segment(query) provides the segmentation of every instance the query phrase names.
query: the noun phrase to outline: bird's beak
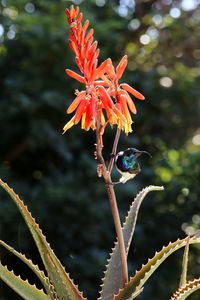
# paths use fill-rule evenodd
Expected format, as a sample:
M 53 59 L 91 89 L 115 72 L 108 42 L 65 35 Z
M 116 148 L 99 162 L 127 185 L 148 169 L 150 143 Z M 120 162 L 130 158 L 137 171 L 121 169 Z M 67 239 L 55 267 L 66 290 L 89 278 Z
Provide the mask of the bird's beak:
M 152 157 L 150 153 L 146 151 L 140 151 L 138 150 L 135 155 L 137 157 L 141 156 L 142 154 L 146 154 L 151 157 Z

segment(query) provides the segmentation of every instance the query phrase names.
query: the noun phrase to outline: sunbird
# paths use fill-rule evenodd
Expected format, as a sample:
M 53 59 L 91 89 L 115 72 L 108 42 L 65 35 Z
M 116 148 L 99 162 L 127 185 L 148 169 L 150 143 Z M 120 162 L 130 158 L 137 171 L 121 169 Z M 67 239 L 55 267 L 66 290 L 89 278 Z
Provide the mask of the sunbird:
M 138 157 L 142 155 L 142 154 L 146 154 L 150 156 L 151 158 L 151 155 L 146 151 L 141 151 L 135 148 L 129 148 L 124 151 L 121 151 L 116 154 L 115 159 L 115 166 L 119 173 L 122 174 L 122 175 L 119 181 L 117 182 L 113 182 L 113 184 L 124 183 L 131 179 L 132 179 L 142 170 L 138 161 Z

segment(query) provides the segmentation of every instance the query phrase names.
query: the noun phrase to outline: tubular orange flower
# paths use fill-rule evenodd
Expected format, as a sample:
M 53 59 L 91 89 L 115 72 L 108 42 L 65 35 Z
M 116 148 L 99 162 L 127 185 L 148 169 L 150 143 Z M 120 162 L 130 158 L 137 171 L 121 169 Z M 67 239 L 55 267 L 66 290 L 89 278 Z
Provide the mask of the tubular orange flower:
M 66 69 L 66 74 L 81 83 L 85 84 L 86 89 L 80 92 L 76 92 L 76 97 L 67 110 L 67 113 L 71 113 L 75 111 L 75 115 L 71 119 L 64 127 L 64 132 L 81 121 L 81 128 L 85 130 L 93 129 L 94 130 L 108 123 L 112 126 L 116 125 L 127 134 L 132 131 L 131 127 L 132 121 L 129 110 L 135 114 L 136 110 L 135 106 L 129 94 L 129 93 L 142 101 L 145 97 L 126 83 L 118 84 L 119 79 L 121 78 L 127 65 L 127 56 L 125 55 L 115 69 L 110 58 L 107 59 L 98 66 L 98 59 L 100 51 L 97 47 L 97 41 L 93 41 L 93 36 L 94 30 L 89 28 L 89 21 L 87 20 L 82 24 L 83 15 L 79 11 L 79 7 L 75 9 L 72 5 L 70 9 L 66 9 L 66 15 L 70 26 L 69 41 L 69 45 L 75 55 L 75 61 L 82 75 L 79 74 L 69 69 Z
M 105 81 L 95 81 L 98 79 L 106 72 L 111 60 L 106 60 L 97 68 L 98 63 L 99 49 L 97 49 L 97 41 L 93 41 L 93 29 L 91 29 L 87 32 L 89 26 L 89 22 L 87 19 L 82 26 L 82 15 L 79 11 L 79 8 L 74 9 L 72 5 L 71 8 L 66 10 L 68 21 L 70 25 L 69 41 L 69 45 L 76 57 L 76 63 L 82 75 L 79 74 L 69 69 L 66 69 L 67 75 L 86 85 L 86 90 L 76 93 L 76 97 L 67 110 L 67 113 L 71 113 L 76 110 L 75 115 L 64 127 L 64 132 L 76 124 L 81 120 L 81 128 L 87 130 L 91 128 L 94 130 L 99 126 L 104 126 L 106 119 L 105 121 L 104 111 L 110 123 L 112 125 L 117 123 L 117 117 L 113 110 L 114 104 L 112 100 L 105 90 L 102 90 L 102 85 L 106 86 Z

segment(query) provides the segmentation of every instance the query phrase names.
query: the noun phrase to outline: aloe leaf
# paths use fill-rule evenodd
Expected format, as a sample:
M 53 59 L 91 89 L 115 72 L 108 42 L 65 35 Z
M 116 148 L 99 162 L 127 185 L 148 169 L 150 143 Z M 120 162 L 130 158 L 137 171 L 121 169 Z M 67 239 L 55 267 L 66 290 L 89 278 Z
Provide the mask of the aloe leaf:
M 46 239 L 38 225 L 35 221 L 30 213 L 27 208 L 19 197 L 7 184 L 0 180 L 0 184 L 7 192 L 18 208 L 24 219 L 35 241 L 37 247 L 40 253 L 41 257 L 51 281 L 54 286 L 59 299 L 60 300 L 82 300 L 84 299 L 83 295 L 79 291 L 77 287 L 67 273 L 66 273 L 64 268 L 54 253 L 50 246 L 47 242 Z
M 190 236 L 188 236 L 188 238 L 185 248 L 183 256 L 182 267 L 181 277 L 179 286 L 181 287 L 182 286 L 186 284 L 187 280 L 187 274 L 188 264 L 189 248 L 189 244 Z
M 50 297 L 50 299 L 55 300 L 56 298 L 56 296 L 53 285 L 50 283 L 49 278 L 45 275 L 43 271 L 41 271 L 37 265 L 33 264 L 33 262 L 29 259 L 25 258 L 27 257 L 21 253 L 17 251 L 13 248 L 4 242 L 5 241 L 0 240 L 0 245 L 7 249 L 9 251 L 14 255 L 18 257 L 22 261 L 32 270 L 39 279 L 41 282 L 47 293 Z
M 149 278 L 166 258 L 179 249 L 187 244 L 188 240 L 188 237 L 184 239 L 179 240 L 179 239 L 172 243 L 171 242 L 166 246 L 163 247 L 161 251 L 155 253 L 154 257 L 148 260 L 146 264 L 142 266 L 140 270 L 136 272 L 135 276 L 131 277 L 129 282 L 125 287 L 124 289 L 120 289 L 119 294 L 115 295 L 114 300 L 123 300 L 134 299 L 133 295 L 144 286 L 144 285 Z M 191 237 L 189 241 L 190 244 L 200 243 L 200 238 L 192 237 Z
M 186 284 L 180 287 L 173 295 L 170 299 L 171 300 L 184 300 L 193 293 L 200 289 L 200 278 L 196 279 L 186 282 Z
M 119 245 L 117 241 L 110 255 L 110 258 L 106 267 L 105 276 L 102 280 L 102 286 L 101 284 L 102 289 L 100 293 L 101 294 L 100 299 L 103 300 L 112 300 L 115 293 L 117 293 L 122 286 L 122 282 L 121 265 L 121 260 L 120 256 Z M 127 255 L 130 247 L 131 242 L 135 229 L 135 227 L 140 206 L 141 206 L 142 202 L 147 194 L 151 191 L 159 191 L 164 189 L 163 187 L 155 186 L 148 186 L 138 193 L 131 206 L 125 221 L 123 225 L 123 232 L 125 247 Z
M 29 284 L 28 281 L 25 281 L 18 276 L 16 276 L 13 272 L 8 270 L 6 266 L 3 266 L 0 262 L 0 278 L 18 294 L 24 299 L 27 300 L 48 300 L 50 299 L 43 291 L 36 288 L 36 286 Z

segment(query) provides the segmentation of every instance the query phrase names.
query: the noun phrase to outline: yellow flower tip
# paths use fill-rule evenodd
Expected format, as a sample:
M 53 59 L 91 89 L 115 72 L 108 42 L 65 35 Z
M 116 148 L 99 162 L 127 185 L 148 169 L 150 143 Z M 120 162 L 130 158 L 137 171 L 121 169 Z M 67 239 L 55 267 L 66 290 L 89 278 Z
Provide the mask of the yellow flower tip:
M 71 120 L 64 126 L 63 130 L 63 134 L 68 130 L 74 125 L 74 120 L 75 116 L 73 116 Z

